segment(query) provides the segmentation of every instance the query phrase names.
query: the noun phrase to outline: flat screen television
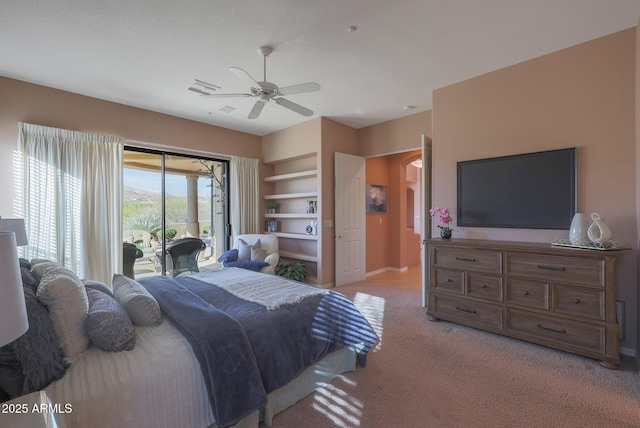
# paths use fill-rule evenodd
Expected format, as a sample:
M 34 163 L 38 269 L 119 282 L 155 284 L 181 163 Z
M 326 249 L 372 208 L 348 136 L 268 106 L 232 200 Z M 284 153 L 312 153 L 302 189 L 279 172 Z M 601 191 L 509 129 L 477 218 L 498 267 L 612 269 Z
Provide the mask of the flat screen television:
M 576 148 L 564 149 L 457 162 L 457 225 L 471 227 L 545 229 L 569 229 L 577 206 L 577 179 Z

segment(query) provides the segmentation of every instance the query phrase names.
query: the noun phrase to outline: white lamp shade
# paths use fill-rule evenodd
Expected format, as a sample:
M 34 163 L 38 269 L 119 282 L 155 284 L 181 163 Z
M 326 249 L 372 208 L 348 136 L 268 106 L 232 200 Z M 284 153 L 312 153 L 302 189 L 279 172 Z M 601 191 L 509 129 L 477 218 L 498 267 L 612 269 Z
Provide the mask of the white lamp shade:
M 0 218 L 0 232 L 15 232 L 16 245 L 20 246 L 27 245 L 28 243 L 24 219 L 4 219 Z
M 0 232 L 0 346 L 4 346 L 24 334 L 28 329 L 28 321 L 17 250 L 16 240 L 14 232 Z

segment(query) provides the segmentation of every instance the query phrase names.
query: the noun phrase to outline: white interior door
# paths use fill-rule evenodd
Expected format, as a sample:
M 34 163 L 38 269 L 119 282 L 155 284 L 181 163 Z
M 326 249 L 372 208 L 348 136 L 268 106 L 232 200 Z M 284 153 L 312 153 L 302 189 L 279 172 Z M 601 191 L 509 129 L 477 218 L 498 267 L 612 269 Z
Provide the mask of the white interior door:
M 335 286 L 366 280 L 366 230 L 365 201 L 365 158 L 341 153 L 335 153 Z

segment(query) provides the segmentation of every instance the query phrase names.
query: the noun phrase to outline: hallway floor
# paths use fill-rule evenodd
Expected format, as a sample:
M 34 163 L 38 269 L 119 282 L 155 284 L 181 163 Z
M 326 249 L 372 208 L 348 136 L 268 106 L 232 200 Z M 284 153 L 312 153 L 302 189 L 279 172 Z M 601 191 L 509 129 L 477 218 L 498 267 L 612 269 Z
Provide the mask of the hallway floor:
M 421 290 L 422 269 L 420 264 L 409 267 L 406 271 L 388 271 L 367 277 L 365 282 L 374 283 L 383 283 L 389 285 L 412 289 Z

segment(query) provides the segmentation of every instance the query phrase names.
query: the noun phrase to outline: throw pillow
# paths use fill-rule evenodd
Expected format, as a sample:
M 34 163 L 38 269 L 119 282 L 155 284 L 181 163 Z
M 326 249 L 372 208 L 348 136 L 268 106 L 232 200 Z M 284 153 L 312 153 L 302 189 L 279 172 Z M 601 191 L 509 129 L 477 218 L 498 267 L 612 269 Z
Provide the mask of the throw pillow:
M 36 295 L 39 300 L 47 306 L 54 328 L 56 336 L 66 358 L 72 358 L 86 350 L 89 344 L 89 340 L 84 328 L 84 323 L 88 310 L 88 302 L 85 287 L 75 274 L 69 275 L 71 271 L 63 272 L 57 269 L 47 269 L 40 281 Z
M 251 254 L 250 260 L 258 260 L 262 261 L 266 258 L 267 254 L 267 253 L 266 249 L 254 246 L 250 246 Z
M 41 279 L 44 275 L 46 271 L 51 268 L 55 268 L 55 269 L 67 271 L 72 272 L 68 269 L 63 267 L 63 266 L 56 262 L 45 259 L 33 259 L 31 262 L 31 271 L 37 279 Z
M 134 324 L 141 326 L 158 326 L 162 321 L 162 315 L 159 305 L 153 296 L 140 284 L 136 281 L 123 275 L 115 274 L 113 278 L 113 287 L 115 299 L 125 308 Z
M 262 268 L 269 265 L 267 262 L 258 260 L 240 260 L 233 262 L 226 263 L 226 267 L 236 267 L 251 270 L 257 272 L 261 271 Z
M 22 266 L 20 267 L 23 286 L 28 286 L 35 293 L 37 289 L 39 283 L 39 279 L 31 272 L 30 268 Z
M 257 248 L 261 248 L 261 242 L 259 238 L 254 244 L 249 244 L 242 239 L 238 239 L 238 260 L 251 260 L 251 245 Z
M 136 341 L 136 334 L 130 318 L 125 309 L 110 295 L 97 290 L 89 288 L 87 292 L 89 304 L 89 311 L 85 323 L 85 328 L 90 341 L 97 347 L 103 350 L 114 352 L 133 349 Z
M 112 297 L 114 297 L 113 293 L 110 287 L 102 282 L 100 281 L 83 279 L 82 281 L 84 285 L 86 290 L 92 289 L 100 291 Z
M 65 361 L 54 331 L 54 327 L 46 307 L 37 299 L 35 293 L 27 286 L 23 286 L 29 327 L 26 333 L 4 347 L 0 348 L 0 387 L 12 398 L 43 389 L 52 382 L 61 378 L 65 373 L 68 365 Z
M 224 264 L 227 262 L 233 262 L 237 260 L 238 258 L 238 249 L 232 249 L 224 252 L 217 260 L 220 263 Z

